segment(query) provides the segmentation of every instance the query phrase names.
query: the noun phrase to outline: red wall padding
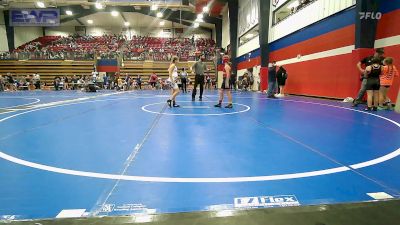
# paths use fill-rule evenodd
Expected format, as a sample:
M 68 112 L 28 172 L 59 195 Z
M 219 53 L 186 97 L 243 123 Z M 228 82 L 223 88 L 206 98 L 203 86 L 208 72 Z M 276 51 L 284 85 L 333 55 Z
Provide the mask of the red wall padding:
M 303 55 L 307 55 L 320 52 L 338 48 L 347 46 L 354 45 L 355 35 L 355 25 L 351 25 L 346 27 L 336 30 L 330 32 L 307 40 L 290 46 L 270 53 L 270 61 L 278 61 L 291 58 L 295 58 L 298 54 Z
M 385 56 L 389 56 L 394 58 L 394 63 L 398 70 L 400 70 L 400 44 L 393 46 L 385 47 Z M 392 102 L 395 102 L 397 98 L 397 94 L 399 90 L 400 86 L 400 78 L 398 77 L 396 77 L 392 86 L 390 90 L 389 91 L 388 95 Z
M 286 65 L 285 67 L 288 72 L 288 78 L 286 88 L 287 93 L 329 97 L 343 98 L 351 96 L 354 96 L 358 89 L 360 83 L 358 77 L 351 75 L 353 64 L 353 57 L 351 53 L 342 55 L 313 60 Z
M 396 10 L 382 15 L 382 17 L 378 22 L 376 39 L 380 39 L 395 36 L 400 35 L 400 23 L 399 25 L 400 17 L 400 10 Z

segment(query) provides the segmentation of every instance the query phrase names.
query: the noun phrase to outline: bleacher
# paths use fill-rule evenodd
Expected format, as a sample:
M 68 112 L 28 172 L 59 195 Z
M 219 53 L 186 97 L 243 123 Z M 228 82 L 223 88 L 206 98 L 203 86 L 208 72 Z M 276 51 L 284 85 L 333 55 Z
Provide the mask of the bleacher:
M 94 61 L 75 61 L 53 60 L 29 60 L 25 61 L 11 60 L 0 60 L 0 74 L 5 76 L 8 72 L 12 74 L 15 79 L 21 76 L 31 75 L 35 73 L 39 74 L 41 78 L 41 83 L 51 87 L 56 76 L 64 76 L 71 78 L 73 75 L 90 76 L 93 69 Z M 168 72 L 169 62 L 141 61 L 125 61 L 123 66 L 120 69 L 121 76 L 125 78 L 126 72 L 131 76 L 141 75 L 143 81 L 145 85 L 153 72 L 160 78 L 164 79 L 168 79 Z M 179 62 L 177 65 L 179 70 L 184 67 L 186 68 L 190 78 L 194 81 L 194 77 L 191 73 L 190 69 L 194 62 Z M 207 62 L 207 67 L 210 68 L 209 74 L 214 78 L 215 72 L 215 65 L 211 62 Z
M 168 78 L 168 74 L 169 60 L 171 56 L 176 54 L 181 57 L 181 62 L 177 65 L 179 69 L 186 68 L 190 79 L 195 80 L 190 70 L 196 55 L 203 53 L 209 61 L 213 58 L 213 54 L 215 43 L 213 40 L 200 38 L 196 40 L 185 38 L 178 39 L 168 38 L 146 37 L 135 37 L 129 41 L 122 35 L 105 35 L 101 36 L 71 36 L 67 37 L 53 36 L 40 37 L 17 48 L 13 55 L 17 55 L 17 57 L 4 60 L 0 60 L 0 75 L 5 75 L 10 72 L 15 79 L 36 73 L 40 75 L 42 84 L 46 84 L 46 86 L 52 86 L 55 76 L 71 78 L 73 75 L 84 76 L 91 75 L 95 61 L 94 56 L 99 57 L 109 54 L 114 54 L 117 52 L 135 54 L 141 54 L 144 50 L 148 54 L 139 61 L 132 60 L 132 58 L 126 59 L 120 68 L 120 73 L 123 78 L 127 73 L 131 76 L 141 75 L 142 81 L 146 84 L 151 74 L 154 73 L 160 78 L 164 80 Z M 212 62 L 207 62 L 207 66 L 211 70 L 207 73 L 214 78 L 216 68 Z M 92 52 L 90 57 L 81 53 L 87 53 Z M 56 53 L 57 57 L 50 57 Z
M 91 75 L 93 68 L 94 61 L 75 61 L 53 60 L 29 60 L 25 61 L 9 60 L 0 60 L 0 74 L 4 75 L 10 73 L 16 78 L 20 76 L 32 75 L 34 73 L 38 73 L 41 77 L 41 83 L 52 84 L 55 76 L 64 76 L 71 77 L 74 75 Z

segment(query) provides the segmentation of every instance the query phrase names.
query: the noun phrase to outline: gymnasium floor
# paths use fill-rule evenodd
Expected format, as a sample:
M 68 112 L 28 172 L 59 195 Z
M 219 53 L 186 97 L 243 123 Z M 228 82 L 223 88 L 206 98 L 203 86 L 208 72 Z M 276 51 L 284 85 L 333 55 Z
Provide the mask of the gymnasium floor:
M 165 104 L 168 91 L 110 92 L 86 93 L 67 91 L 0 93 L 0 220 L 13 220 L 91 216 L 108 216 L 206 211 L 225 212 L 244 209 L 362 202 L 380 199 L 400 198 L 400 115 L 392 111 L 364 112 L 361 107 L 352 109 L 348 103 L 301 97 L 290 97 L 272 100 L 259 93 L 238 92 L 234 94 L 234 109 L 219 109 L 212 106 L 217 101 L 217 91 L 207 91 L 202 102 L 192 102 L 190 93 L 178 96 L 181 108 L 167 108 Z

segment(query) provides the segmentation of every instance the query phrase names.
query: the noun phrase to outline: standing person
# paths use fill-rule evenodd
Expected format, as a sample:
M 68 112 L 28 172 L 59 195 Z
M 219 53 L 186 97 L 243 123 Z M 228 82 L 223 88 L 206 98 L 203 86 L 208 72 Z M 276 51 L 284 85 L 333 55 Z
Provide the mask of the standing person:
M 187 93 L 187 79 L 188 75 L 185 68 L 182 68 L 182 70 L 180 74 L 181 83 L 182 87 L 182 91 L 183 93 Z
M 130 80 L 131 80 L 130 76 L 127 72 L 125 75 L 126 90 L 130 90 L 131 88 L 131 84 Z
M 268 71 L 268 83 L 267 98 L 275 98 L 274 93 L 275 95 L 275 89 L 277 80 L 276 77 L 276 63 L 274 60 L 273 62 L 269 64 Z
M 4 87 L 5 80 L 1 74 L 0 77 L 0 92 L 3 92 L 5 88 Z
M 204 55 L 201 55 L 199 59 L 192 67 L 192 71 L 195 75 L 195 80 L 192 95 L 192 101 L 195 101 L 195 97 L 197 92 L 197 86 L 200 85 L 200 92 L 199 101 L 202 101 L 202 97 L 204 88 L 204 72 L 207 70 L 206 65 L 204 62 L 205 58 L 204 59 Z
M 380 81 L 379 78 L 382 69 L 380 64 L 381 60 L 379 57 L 374 57 L 371 62 L 372 63 L 371 65 L 366 67 L 365 72 L 365 76 L 367 81 L 366 85 L 367 97 L 367 108 L 365 108 L 365 111 L 372 111 L 370 110 L 376 111 L 377 109 L 379 98 Z
M 140 90 L 142 89 L 141 83 L 142 85 L 141 75 L 137 75 L 136 82 Z
M 374 55 L 366 57 L 359 62 L 357 63 L 357 67 L 361 74 L 360 80 L 362 81 L 360 89 L 357 96 L 353 102 L 353 107 L 354 107 L 361 103 L 364 95 L 366 91 L 366 87 L 367 79 L 365 76 L 365 71 L 362 67 L 363 64 L 366 67 L 372 65 L 372 60 L 375 58 L 379 58 L 380 60 L 380 65 L 383 65 L 384 56 L 384 49 L 382 48 L 377 48 Z
M 397 69 L 393 64 L 393 58 L 389 57 L 386 57 L 384 61 L 384 65 L 382 68 L 380 79 L 379 101 L 379 103 L 378 110 L 387 109 L 388 107 L 386 102 L 385 104 L 387 97 L 387 93 L 393 83 L 394 77 L 398 77 L 399 73 Z
M 34 73 L 33 76 L 33 80 L 35 87 L 35 89 L 40 89 L 40 75 L 38 73 Z
M 227 108 L 233 108 L 232 100 L 232 96 L 230 87 L 231 71 L 231 64 L 229 61 L 229 56 L 225 55 L 223 58 L 224 65 L 223 74 L 223 79 L 221 87 L 219 91 L 219 103 L 213 106 L 221 108 L 224 96 L 224 91 L 226 90 L 228 98 L 228 105 L 224 107 Z
M 169 79 L 168 77 L 167 81 L 170 86 L 172 90 L 171 96 L 167 101 L 168 106 L 171 107 L 178 107 L 180 106 L 176 104 L 176 97 L 179 93 L 179 88 L 177 84 L 178 74 L 178 70 L 176 64 L 178 61 L 178 57 L 173 55 L 171 63 L 168 70 L 169 74 Z
M 279 94 L 275 96 L 278 97 L 284 97 L 284 89 L 287 77 L 287 72 L 284 68 L 283 66 L 280 66 L 277 72 L 277 81 L 279 88 Z
M 211 78 L 209 74 L 208 74 L 206 78 L 206 89 L 211 90 Z
M 155 75 L 154 71 L 150 77 L 149 82 L 152 88 L 155 89 L 156 89 L 156 86 L 158 78 L 156 74 Z
M 248 79 L 250 90 L 251 91 L 253 91 L 254 81 L 253 68 L 249 68 L 247 69 Z

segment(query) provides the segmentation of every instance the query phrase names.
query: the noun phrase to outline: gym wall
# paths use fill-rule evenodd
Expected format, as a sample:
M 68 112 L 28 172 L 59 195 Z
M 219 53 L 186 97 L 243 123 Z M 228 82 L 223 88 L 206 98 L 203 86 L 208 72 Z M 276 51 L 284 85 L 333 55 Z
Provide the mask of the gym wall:
M 3 11 L 0 11 L 0 51 L 7 51 L 9 50 L 8 45 L 5 24 Z
M 359 73 L 356 67 L 358 51 L 354 51 L 355 35 L 355 11 L 354 7 L 339 12 L 290 34 L 274 41 L 270 42 L 270 61 L 277 61 L 278 65 L 284 65 L 288 72 L 289 76 L 286 88 L 286 93 L 337 98 L 355 97 L 360 85 Z M 382 0 L 380 11 L 384 14 L 380 20 L 379 19 L 375 47 L 385 47 L 385 55 L 394 57 L 396 66 L 400 69 L 400 26 L 388 21 L 400 21 L 400 0 Z M 254 46 L 248 47 L 244 45 L 250 51 L 246 54 L 246 50 L 240 50 L 241 55 L 238 59 L 238 75 L 244 72 L 246 68 L 260 66 L 259 49 L 251 50 Z M 396 101 L 399 80 L 398 78 L 388 95 L 392 101 Z
M 43 35 L 43 28 L 41 27 L 14 27 L 14 33 L 15 47 L 18 47 L 22 45 L 39 37 L 42 37 Z

